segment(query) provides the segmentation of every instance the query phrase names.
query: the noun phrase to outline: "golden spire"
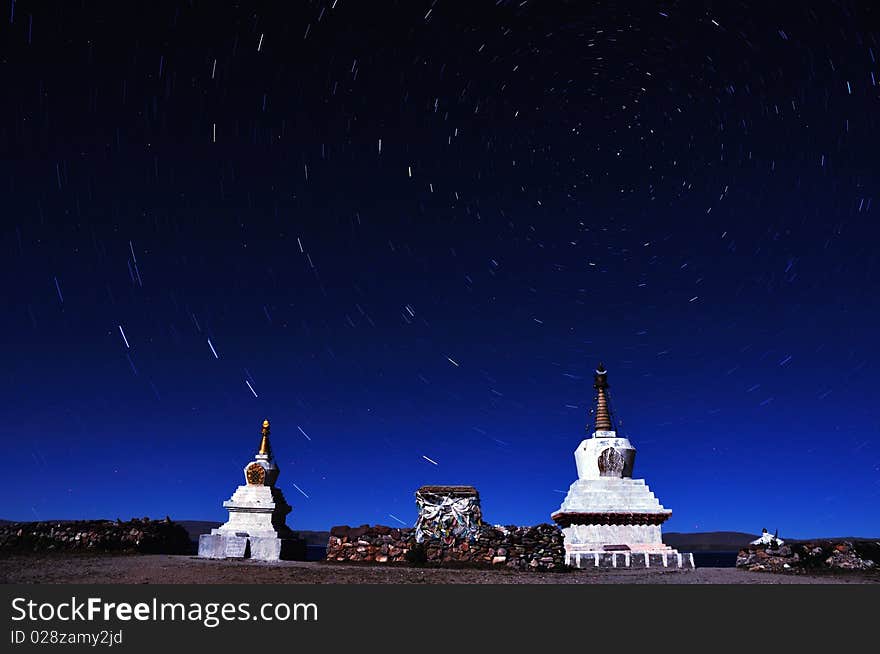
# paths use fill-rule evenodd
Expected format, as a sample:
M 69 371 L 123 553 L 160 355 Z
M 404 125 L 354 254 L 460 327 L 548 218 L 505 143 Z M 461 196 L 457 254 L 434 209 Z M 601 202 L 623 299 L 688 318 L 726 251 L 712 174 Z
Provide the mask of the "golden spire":
M 263 420 L 261 432 L 262 436 L 260 447 L 258 454 L 270 456 L 271 454 L 271 450 L 269 442 L 270 424 L 267 418 Z
M 597 391 L 597 403 L 595 415 L 595 431 L 611 431 L 613 430 L 608 402 L 607 391 L 609 386 L 607 380 L 607 372 L 602 363 L 599 363 L 595 376 L 594 387 Z

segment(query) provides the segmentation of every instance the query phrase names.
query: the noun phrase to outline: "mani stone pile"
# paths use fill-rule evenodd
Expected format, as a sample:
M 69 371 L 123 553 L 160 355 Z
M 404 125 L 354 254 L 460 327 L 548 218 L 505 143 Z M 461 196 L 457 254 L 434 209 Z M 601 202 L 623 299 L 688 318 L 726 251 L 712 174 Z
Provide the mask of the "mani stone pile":
M 473 539 L 452 537 L 446 539 L 426 538 L 420 543 L 416 539 L 415 530 L 408 528 L 400 529 L 377 525 L 356 527 L 340 526 L 331 528 L 326 559 L 333 562 L 357 562 L 387 564 L 402 563 L 436 565 L 442 567 L 497 567 L 520 570 L 543 571 L 565 571 L 563 536 L 555 525 L 544 524 L 531 527 L 512 527 L 491 526 L 483 524 L 476 528 Z
M 192 543 L 185 529 L 168 518 L 156 521 L 146 518 L 127 521 L 92 520 L 88 521 L 14 522 L 0 526 L 0 551 L 39 552 L 81 550 L 176 554 L 189 554 L 192 550 Z
M 880 559 L 880 541 L 830 541 L 826 540 L 805 542 L 788 545 L 781 541 L 775 542 L 753 542 L 750 546 L 739 551 L 736 562 L 738 568 L 753 571 L 797 573 L 801 572 L 823 570 L 839 570 L 862 571 L 875 569 Z
M 327 561 L 352 562 L 427 564 L 451 567 L 502 567 L 521 570 L 560 571 L 566 569 L 562 534 L 554 525 L 544 524 L 532 527 L 503 527 L 483 524 L 478 490 L 471 486 L 423 486 L 415 492 L 419 515 L 415 529 L 364 525 L 360 527 L 337 526 L 331 529 L 326 556 Z

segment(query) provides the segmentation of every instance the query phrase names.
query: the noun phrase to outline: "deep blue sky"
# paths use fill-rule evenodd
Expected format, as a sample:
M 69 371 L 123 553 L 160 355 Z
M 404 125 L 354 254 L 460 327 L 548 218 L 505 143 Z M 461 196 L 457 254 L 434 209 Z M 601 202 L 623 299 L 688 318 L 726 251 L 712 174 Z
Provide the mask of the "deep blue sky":
M 667 531 L 777 529 L 790 537 L 879 534 L 880 464 L 877 366 L 880 52 L 877 12 L 869 3 L 661 3 L 435 2 L 361 3 L 329 0 L 285 8 L 205 2 L 155 2 L 136 10 L 111 3 L 14 2 L 0 25 L 0 167 L 2 295 L 0 413 L 4 519 L 152 517 L 217 520 L 259 443 L 260 422 L 268 416 L 293 528 L 324 529 L 335 524 L 414 522 L 414 489 L 425 483 L 468 483 L 480 488 L 486 518 L 495 523 L 547 522 L 576 475 L 573 454 L 590 419 L 592 372 L 599 359 L 607 364 L 615 416 L 638 450 L 636 471 L 673 513 Z

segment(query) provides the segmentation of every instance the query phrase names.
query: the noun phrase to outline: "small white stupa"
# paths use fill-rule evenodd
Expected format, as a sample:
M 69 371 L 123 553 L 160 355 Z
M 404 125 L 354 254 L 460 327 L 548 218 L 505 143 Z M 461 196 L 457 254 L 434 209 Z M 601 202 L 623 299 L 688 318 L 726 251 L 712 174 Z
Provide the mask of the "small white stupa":
M 766 528 L 763 528 L 761 537 L 749 543 L 752 545 L 760 545 L 779 546 L 783 545 L 785 541 L 779 538 L 778 537 L 778 529 L 775 534 L 771 535 Z
M 627 438 L 619 437 L 613 426 L 609 404 L 607 372 L 600 362 L 595 375 L 596 402 L 595 427 L 592 437 L 582 441 L 574 454 L 579 478 L 571 485 L 560 509 L 550 516 L 562 529 L 565 541 L 566 563 L 578 567 L 653 567 L 694 567 L 693 555 L 679 553 L 662 542 L 661 524 L 671 516 L 671 510 L 664 508 L 642 479 L 632 479 L 636 450 Z
M 269 440 L 269 420 L 263 420 L 260 447 L 254 459 L 244 467 L 245 484 L 238 487 L 229 500 L 222 503 L 229 512 L 229 520 L 218 528 L 212 529 L 211 534 L 200 535 L 198 555 L 204 558 L 248 558 L 268 561 L 297 557 L 302 544 L 286 524 L 286 516 L 292 509 L 286 501 L 281 490 L 275 486 L 280 471 L 273 459 Z

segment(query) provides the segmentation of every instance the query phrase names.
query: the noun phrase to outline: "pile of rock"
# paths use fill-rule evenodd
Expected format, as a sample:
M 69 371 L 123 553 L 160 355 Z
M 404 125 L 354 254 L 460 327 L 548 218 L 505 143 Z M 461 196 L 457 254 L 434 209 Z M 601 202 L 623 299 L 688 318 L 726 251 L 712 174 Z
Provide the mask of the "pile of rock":
M 743 548 L 739 551 L 736 562 L 736 566 L 751 571 L 763 571 L 782 572 L 801 566 L 799 555 L 794 554 L 791 547 L 786 545 L 777 548 L 773 548 L 763 545 L 751 545 L 747 548 Z
M 554 525 L 543 524 L 532 527 L 512 526 L 508 527 L 481 525 L 473 539 L 454 538 L 438 539 L 427 539 L 417 544 L 414 529 L 400 529 L 377 525 L 356 527 L 339 526 L 331 528 L 326 557 L 328 561 L 346 562 L 401 563 L 437 565 L 443 567 L 502 567 L 521 570 L 548 571 L 564 571 L 566 567 L 562 532 Z
M 833 569 L 852 570 L 866 570 L 874 568 L 876 564 L 875 560 L 863 558 L 864 552 L 858 551 L 862 549 L 852 542 L 844 541 L 833 546 L 830 556 L 824 559 L 824 564 Z M 820 556 L 824 556 L 824 549 L 818 548 L 821 552 Z M 874 544 L 880 546 L 880 542 Z
M 872 570 L 880 558 L 880 543 L 865 541 L 810 541 L 800 543 L 775 547 L 764 545 L 751 545 L 738 551 L 736 567 L 754 571 L 787 572 L 802 572 L 808 570 Z
M 127 522 L 101 520 L 83 521 L 15 522 L 0 525 L 0 551 L 20 551 L 36 552 L 77 550 L 92 551 L 124 551 L 148 553 L 186 554 L 192 552 L 193 546 L 189 536 L 184 528 L 167 517 L 163 520 L 153 521 L 146 517 L 141 519 L 135 518 Z
M 364 525 L 359 527 L 337 526 L 331 528 L 327 548 L 326 561 L 397 563 L 405 562 L 407 553 L 415 543 L 412 529 L 400 529 L 379 525 L 372 526 Z

